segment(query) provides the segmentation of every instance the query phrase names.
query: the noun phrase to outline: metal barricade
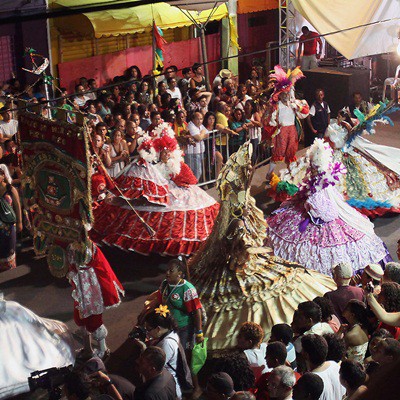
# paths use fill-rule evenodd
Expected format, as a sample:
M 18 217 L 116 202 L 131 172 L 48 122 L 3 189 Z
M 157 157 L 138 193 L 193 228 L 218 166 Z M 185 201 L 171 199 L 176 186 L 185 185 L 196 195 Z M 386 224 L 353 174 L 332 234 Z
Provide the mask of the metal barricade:
M 228 160 L 231 154 L 229 143 L 229 135 L 220 133 L 217 129 L 209 132 L 209 137 L 204 140 L 205 149 L 202 168 L 202 175 L 197 186 L 201 187 L 206 186 L 211 186 L 216 182 L 217 176 L 224 163 Z M 258 153 L 258 157 L 254 166 L 254 168 L 258 168 L 270 162 L 270 148 L 264 149 L 259 143 Z M 223 144 L 223 138 L 226 137 L 226 145 Z M 257 149 L 253 149 L 254 152 Z

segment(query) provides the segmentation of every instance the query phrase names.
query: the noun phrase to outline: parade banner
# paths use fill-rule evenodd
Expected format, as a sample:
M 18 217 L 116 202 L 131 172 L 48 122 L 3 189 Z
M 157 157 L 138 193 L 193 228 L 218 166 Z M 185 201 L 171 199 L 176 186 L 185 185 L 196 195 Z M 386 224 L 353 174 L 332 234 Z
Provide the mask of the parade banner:
M 92 223 L 92 216 L 90 186 L 91 179 L 90 156 L 88 138 L 84 127 L 62 121 L 45 119 L 40 116 L 23 110 L 19 115 L 20 142 L 22 154 L 23 180 L 22 179 L 24 207 L 31 211 L 34 242 L 34 249 L 37 254 L 47 254 L 48 265 L 52 274 L 58 277 L 64 277 L 68 270 L 68 263 L 66 257 L 66 248 L 70 243 L 84 241 Z

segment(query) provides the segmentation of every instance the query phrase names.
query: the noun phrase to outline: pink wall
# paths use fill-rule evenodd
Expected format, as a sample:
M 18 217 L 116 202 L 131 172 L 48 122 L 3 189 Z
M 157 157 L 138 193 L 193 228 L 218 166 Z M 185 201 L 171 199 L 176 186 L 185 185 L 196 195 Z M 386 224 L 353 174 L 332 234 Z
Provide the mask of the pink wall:
M 66 87 L 72 93 L 77 80 L 82 76 L 96 79 L 100 87 L 106 84 L 115 76 L 122 75 L 127 68 L 132 65 L 138 65 L 144 75 L 150 72 L 152 68 L 152 50 L 151 46 L 145 46 L 143 47 L 135 47 L 121 51 L 58 64 L 58 69 L 61 87 Z M 201 60 L 200 38 L 184 41 L 165 44 L 164 65 L 176 65 L 179 69 L 190 66 L 194 63 Z M 220 59 L 220 34 L 206 35 L 207 55 L 209 61 Z M 212 80 L 219 71 L 219 62 L 209 65 L 210 80 Z

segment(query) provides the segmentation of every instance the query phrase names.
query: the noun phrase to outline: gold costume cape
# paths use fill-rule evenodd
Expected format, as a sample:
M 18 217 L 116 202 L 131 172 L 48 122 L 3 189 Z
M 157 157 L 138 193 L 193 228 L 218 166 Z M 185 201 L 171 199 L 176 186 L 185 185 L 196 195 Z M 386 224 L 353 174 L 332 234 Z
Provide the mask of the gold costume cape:
M 192 282 L 197 289 L 208 318 L 204 333 L 209 338 L 208 347 L 212 350 L 235 346 L 236 335 L 243 322 L 250 321 L 260 324 L 268 338 L 272 326 L 278 323 L 291 323 L 295 309 L 299 303 L 311 300 L 336 287 L 331 278 L 270 254 L 272 250 L 264 247 L 267 226 L 263 213 L 255 204 L 255 200 L 250 194 L 250 186 L 252 175 L 251 159 L 252 145 L 247 141 L 236 153 L 232 155 L 223 168 L 217 181 L 217 186 L 221 200 L 221 208 L 212 232 L 208 239 L 189 261 Z

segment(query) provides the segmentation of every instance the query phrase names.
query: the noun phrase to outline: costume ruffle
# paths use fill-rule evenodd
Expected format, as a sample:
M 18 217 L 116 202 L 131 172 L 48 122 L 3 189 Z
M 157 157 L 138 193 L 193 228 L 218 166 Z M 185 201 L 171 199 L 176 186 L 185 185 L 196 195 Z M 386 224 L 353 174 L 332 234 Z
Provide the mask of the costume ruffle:
M 196 251 L 201 243 L 206 240 L 212 230 L 219 208 L 219 204 L 203 190 L 194 185 L 179 187 L 172 180 L 168 181 L 160 175 L 155 166 L 151 165 L 143 166 L 129 168 L 127 176 L 118 178 L 125 183 L 126 190 L 124 194 L 127 199 L 127 193 L 134 193 L 133 199 L 141 198 L 133 188 L 139 187 L 146 190 L 145 199 L 155 198 L 159 200 L 160 188 L 166 188 L 166 194 L 163 198 L 167 202 L 151 202 L 146 205 L 134 206 L 138 214 L 155 232 L 155 236 L 151 236 L 146 226 L 126 203 L 112 204 L 104 203 L 94 211 L 95 224 L 91 236 L 96 242 L 118 247 L 124 250 L 130 250 L 146 255 L 153 252 L 169 256 L 184 255 L 189 255 Z M 182 177 L 176 176 L 177 182 L 188 182 L 184 167 L 180 169 Z M 150 176 L 156 185 L 157 193 L 152 192 L 155 186 L 148 184 L 147 180 Z M 136 172 L 139 176 L 130 176 Z M 167 181 L 167 187 L 163 183 Z M 141 189 L 139 193 L 145 193 Z
M 155 173 L 154 167 L 144 162 L 141 163 L 133 162 L 122 171 L 120 175 L 116 178 L 115 182 L 122 192 L 125 198 L 130 199 L 136 199 L 143 197 L 147 199 L 151 203 L 164 205 L 168 203 L 169 192 L 168 189 L 168 180 L 166 179 L 160 174 Z
M 304 231 L 300 233 L 300 225 L 307 221 L 308 215 L 304 209 L 303 204 L 290 201 L 282 204 L 281 208 L 267 219 L 268 226 L 267 233 L 275 255 L 304 265 L 308 268 L 330 275 L 332 266 L 343 261 L 350 263 L 354 271 L 362 268 L 371 263 L 376 263 L 385 258 L 387 252 L 381 239 L 375 235 L 368 236 L 347 224 L 339 218 L 319 225 L 309 222 Z

